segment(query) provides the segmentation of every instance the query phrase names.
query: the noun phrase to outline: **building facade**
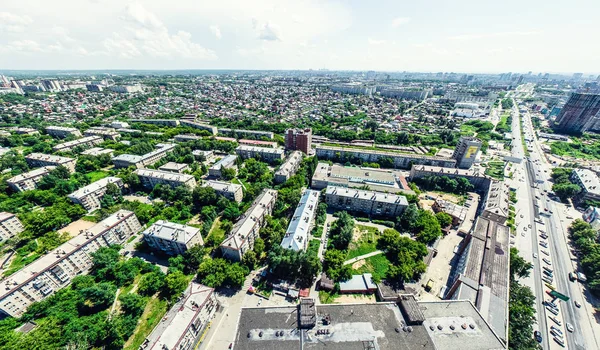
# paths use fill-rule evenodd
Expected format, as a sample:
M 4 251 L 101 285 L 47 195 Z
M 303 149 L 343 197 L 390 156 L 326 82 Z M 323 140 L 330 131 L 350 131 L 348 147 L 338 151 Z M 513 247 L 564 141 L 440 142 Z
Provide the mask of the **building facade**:
M 461 137 L 453 153 L 452 158 L 456 160 L 457 164 L 455 165 L 459 168 L 464 169 L 469 169 L 473 165 L 480 150 L 482 145 L 482 141 L 476 138 L 472 137 Z
M 590 170 L 586 169 L 574 169 L 570 177 L 571 182 L 578 185 L 581 189 L 580 193 L 575 196 L 575 201 L 580 202 L 588 200 L 600 201 L 600 180 L 597 175 L 597 174 Z
M 286 150 L 297 150 L 307 154 L 311 153 L 312 144 L 312 128 L 306 128 L 304 129 L 290 129 L 286 130 L 285 139 L 285 146 Z
M 288 157 L 285 161 L 275 173 L 274 176 L 275 183 L 283 183 L 287 181 L 291 176 L 295 175 L 300 166 L 303 157 L 301 151 L 293 151 Z
M 0 313 L 7 316 L 20 317 L 32 303 L 42 301 L 58 290 L 69 285 L 73 277 L 88 273 L 93 264 L 91 254 L 101 248 L 115 244 L 122 244 L 133 234 L 141 231 L 141 226 L 134 213 L 126 210 L 120 210 L 107 218 L 36 260 L 2 281 L 5 287 L 0 295 Z
M 48 135 L 58 138 L 77 137 L 82 137 L 81 133 L 78 129 L 70 127 L 54 126 L 48 126 L 45 130 Z
M 249 146 L 245 145 L 241 145 L 236 148 L 236 153 L 241 159 L 257 158 L 268 163 L 272 163 L 283 160 L 284 156 L 284 149 L 276 149 L 263 147 Z
M 256 238 L 259 237 L 259 232 L 265 221 L 265 216 L 270 215 L 277 197 L 277 190 L 265 189 L 258 197 L 253 204 L 244 214 L 241 219 L 237 221 L 228 237 L 222 242 L 220 246 L 223 256 L 228 259 L 234 261 L 241 261 L 244 254 L 248 251 L 253 249 Z
M 221 170 L 224 169 L 235 168 L 235 164 L 237 159 L 237 155 L 227 155 L 218 161 L 209 168 L 209 175 L 213 177 L 218 177 L 218 178 L 222 176 L 222 174 Z
M 162 220 L 159 220 L 142 233 L 145 241 L 151 248 L 169 255 L 176 255 L 185 253 L 191 247 L 198 244 L 203 245 L 204 243 L 200 233 L 200 229 L 189 226 Z
M 106 140 L 111 140 L 116 141 L 119 137 L 120 139 L 120 133 L 115 130 L 114 128 L 100 127 L 94 127 L 87 129 L 84 133 L 85 136 L 99 136 Z
M 78 147 L 83 148 L 90 148 L 103 142 L 102 137 L 98 136 L 87 136 L 71 141 L 61 143 L 53 147 L 53 151 L 58 152 L 68 152 L 73 150 Z
M 408 205 L 406 197 L 400 195 L 363 190 L 339 187 L 335 186 L 327 186 L 325 194 L 328 207 L 351 212 L 363 213 L 369 215 L 387 217 L 399 217 Z
M 107 190 L 109 184 L 115 184 L 120 190 L 123 186 L 123 181 L 117 177 L 106 177 L 90 184 L 68 195 L 68 197 L 73 203 L 82 205 L 87 210 L 90 212 L 101 208 L 101 201 Z
M 15 214 L 10 213 L 6 212 L 0 212 L 0 242 L 11 238 L 20 233 L 24 231 L 24 226 L 20 221 Z
M 35 189 L 40 181 L 54 169 L 57 168 L 54 166 L 46 166 L 18 175 L 7 180 L 8 185 L 15 191 L 26 191 Z
M 190 168 L 188 164 L 182 163 L 169 162 L 159 167 L 158 170 L 166 171 L 171 172 L 178 173 L 182 173 L 188 170 L 190 170 Z
M 243 200 L 243 187 L 240 185 L 227 182 L 219 181 L 209 180 L 203 183 L 202 187 L 210 187 L 214 189 L 217 195 L 221 195 L 225 197 L 230 200 L 233 200 L 239 203 Z
M 554 128 L 556 131 L 571 134 L 579 134 L 590 129 L 600 129 L 600 121 L 598 121 L 598 114 L 600 110 L 600 93 L 596 93 L 574 92 L 559 113 L 555 120 Z
M 196 181 L 193 175 L 181 174 L 166 171 L 147 169 L 136 169 L 134 173 L 138 175 L 143 186 L 149 189 L 153 189 L 157 184 L 167 185 L 173 188 L 180 186 L 187 186 L 190 190 L 196 187 Z
M 161 144 L 156 146 L 158 147 L 153 151 L 141 156 L 137 155 L 123 154 L 111 159 L 116 168 L 126 168 L 130 166 L 133 166 L 137 168 L 141 168 L 145 166 L 152 165 L 158 161 L 166 156 L 176 148 L 176 144 Z
M 29 166 L 34 167 L 57 166 L 63 166 L 67 168 L 71 173 L 75 173 L 76 159 L 72 158 L 53 155 L 49 155 L 40 153 L 32 153 L 24 157 Z
M 274 139 L 274 133 L 272 132 L 252 130 L 236 129 L 222 128 L 218 128 L 218 133 L 233 136 L 237 138 L 240 138 L 244 136 L 250 136 L 258 138 L 263 138 Z
M 217 135 L 217 128 L 213 126 L 207 125 L 209 124 L 198 123 L 193 121 L 187 120 L 180 120 L 180 125 L 185 126 L 193 128 L 207 131 L 211 134 L 213 135 Z

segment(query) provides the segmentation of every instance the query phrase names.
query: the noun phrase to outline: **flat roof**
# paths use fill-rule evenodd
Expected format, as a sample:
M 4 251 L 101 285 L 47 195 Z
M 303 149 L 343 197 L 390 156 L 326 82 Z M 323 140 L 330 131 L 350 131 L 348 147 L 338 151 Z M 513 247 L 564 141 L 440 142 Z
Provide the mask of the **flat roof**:
M 149 169 L 137 169 L 134 171 L 138 176 L 147 177 L 158 178 L 168 180 L 168 181 L 187 182 L 194 179 L 195 181 L 194 176 L 186 174 L 176 173 L 168 171 L 157 170 Z
M 490 184 L 485 204 L 485 209 L 493 212 L 497 214 L 501 214 L 507 218 L 509 214 L 509 190 L 508 185 L 504 184 L 504 182 L 494 180 Z
M 73 127 L 55 126 L 50 126 L 46 127 L 46 130 L 66 131 L 71 132 L 75 131 L 79 131 L 79 130 Z
M 138 163 L 142 161 L 142 156 L 136 155 L 126 154 L 122 154 L 112 158 L 112 160 L 123 161 L 133 163 Z
M 74 147 L 81 144 L 96 141 L 103 141 L 102 137 L 98 136 L 86 136 L 88 137 L 83 137 L 78 139 L 58 144 L 52 148 L 58 150 L 64 148 Z
M 185 167 L 189 167 L 189 165 L 185 163 L 167 162 L 167 163 L 159 167 L 159 170 L 171 170 L 182 171 L 180 170 L 187 168 Z
M 211 166 L 211 169 L 219 169 L 223 166 L 228 166 L 235 162 L 236 158 L 237 160 L 237 155 L 228 155 L 224 157 Z
M 391 203 L 395 203 L 407 206 L 408 204 L 406 197 L 400 195 L 389 193 L 384 193 L 372 191 L 350 188 L 331 186 L 328 185 L 326 189 L 326 194 L 336 195 L 343 197 L 357 198 L 379 202 Z
M 450 158 L 431 156 L 416 154 L 397 152 L 389 151 L 385 150 L 371 149 L 367 147 L 361 147 L 339 146 L 318 145 L 316 148 L 318 152 L 319 149 L 336 151 L 347 152 L 352 152 L 372 154 L 377 154 L 394 157 L 400 157 L 415 158 L 428 159 L 442 161 L 452 162 L 456 162 L 454 159 Z
M 418 165 L 416 164 L 411 167 L 418 171 L 422 171 L 434 173 L 441 176 L 445 174 L 448 175 L 465 176 L 487 178 L 492 178 L 484 174 L 483 170 L 479 168 L 473 167 L 469 169 L 461 169 L 455 168 L 434 166 L 424 165 Z
M 294 167 L 302 161 L 302 152 L 298 151 L 293 151 L 285 161 L 275 173 L 275 175 L 285 175 L 285 176 L 289 175 Z
M 283 239 L 280 245 L 285 249 L 291 249 L 295 251 L 299 251 L 303 250 L 308 239 L 308 235 L 312 225 L 318 205 L 320 193 L 319 191 L 309 190 L 305 190 L 292 217 Z
M 90 155 L 94 156 L 99 155 L 112 153 L 115 151 L 111 149 L 107 149 L 99 147 L 94 147 L 81 152 L 82 155 Z
M 377 285 L 373 282 L 372 275 L 369 273 L 358 275 L 353 275 L 349 280 L 345 281 L 339 283 L 340 289 L 341 292 L 348 291 L 366 291 L 370 289 L 377 289 Z
M 57 167 L 54 166 L 47 166 L 43 167 L 37 168 L 31 171 L 17 175 L 7 180 L 7 182 L 12 183 L 17 183 L 22 181 L 33 177 L 42 176 L 49 173 L 51 171 Z
M 595 194 L 600 194 L 600 180 L 596 174 L 592 171 L 588 169 L 581 169 L 577 168 L 573 170 L 573 171 L 580 180 L 582 184 L 584 191 Z
M 67 196 L 70 198 L 81 199 L 88 195 L 106 187 L 110 183 L 115 183 L 122 182 L 121 178 L 115 177 L 105 177 L 88 185 L 83 187 L 72 193 Z
M 27 159 L 42 161 L 60 164 L 65 163 L 73 162 L 76 160 L 73 158 L 65 157 L 61 156 L 44 154 L 40 153 L 32 153 L 24 157 Z
M 15 217 L 15 214 L 6 212 L 0 212 L 0 222 L 4 221 L 13 217 Z
M 174 241 L 186 244 L 195 236 L 200 234 L 200 229 L 194 227 L 171 222 L 163 220 L 158 220 L 151 226 L 141 233 L 146 236 L 153 236 L 158 237 L 164 240 Z
M 227 192 L 236 192 L 243 188 L 242 187 L 241 185 L 223 181 L 207 180 L 202 186 L 206 187 L 210 187 L 218 191 Z
M 246 145 L 241 145 L 236 148 L 236 150 L 238 150 L 251 152 L 264 153 L 268 153 L 279 154 L 283 155 L 284 154 L 284 150 L 279 148 L 271 148 L 254 146 Z

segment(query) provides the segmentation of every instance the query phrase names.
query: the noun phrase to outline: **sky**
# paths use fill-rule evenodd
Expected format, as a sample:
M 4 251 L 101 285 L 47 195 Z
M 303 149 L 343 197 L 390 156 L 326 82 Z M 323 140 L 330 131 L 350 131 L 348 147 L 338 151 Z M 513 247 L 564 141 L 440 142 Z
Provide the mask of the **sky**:
M 600 22 L 596 19 L 600 9 L 599 0 L 431 0 L 427 1 L 385 0 L 376 1 L 356 0 L 337 1 L 319 0 L 9 0 L 0 0 L 0 69 L 65 69 L 301 69 L 498 73 L 503 72 L 600 73 Z

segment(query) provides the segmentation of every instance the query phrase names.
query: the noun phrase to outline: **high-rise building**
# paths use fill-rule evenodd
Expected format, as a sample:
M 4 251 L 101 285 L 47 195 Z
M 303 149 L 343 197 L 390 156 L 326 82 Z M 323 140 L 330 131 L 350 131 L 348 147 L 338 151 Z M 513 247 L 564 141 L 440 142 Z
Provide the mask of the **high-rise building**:
M 556 118 L 554 128 L 560 132 L 576 134 L 581 133 L 591 128 L 595 130 L 596 118 L 600 110 L 600 93 L 574 92 L 569 99 Z
M 304 152 L 305 154 L 309 154 L 312 144 L 312 128 L 306 128 L 304 129 L 287 129 L 285 136 L 285 140 L 286 150 L 298 150 Z
M 471 167 L 475 161 L 477 155 L 482 145 L 482 141 L 476 138 L 472 137 L 461 137 L 456 147 L 452 156 L 456 160 L 458 168 L 467 169 Z

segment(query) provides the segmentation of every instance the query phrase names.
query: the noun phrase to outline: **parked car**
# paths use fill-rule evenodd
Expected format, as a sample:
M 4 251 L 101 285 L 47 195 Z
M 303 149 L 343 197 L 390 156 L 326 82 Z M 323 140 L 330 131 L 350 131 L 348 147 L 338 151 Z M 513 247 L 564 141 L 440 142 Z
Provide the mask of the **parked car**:
M 576 300 L 575 299 L 574 303 L 577 308 L 580 308 L 581 307 L 581 303 L 580 303 Z
M 537 330 L 535 331 L 534 332 L 534 338 L 538 343 L 542 343 L 543 339 L 542 338 L 541 332 Z

